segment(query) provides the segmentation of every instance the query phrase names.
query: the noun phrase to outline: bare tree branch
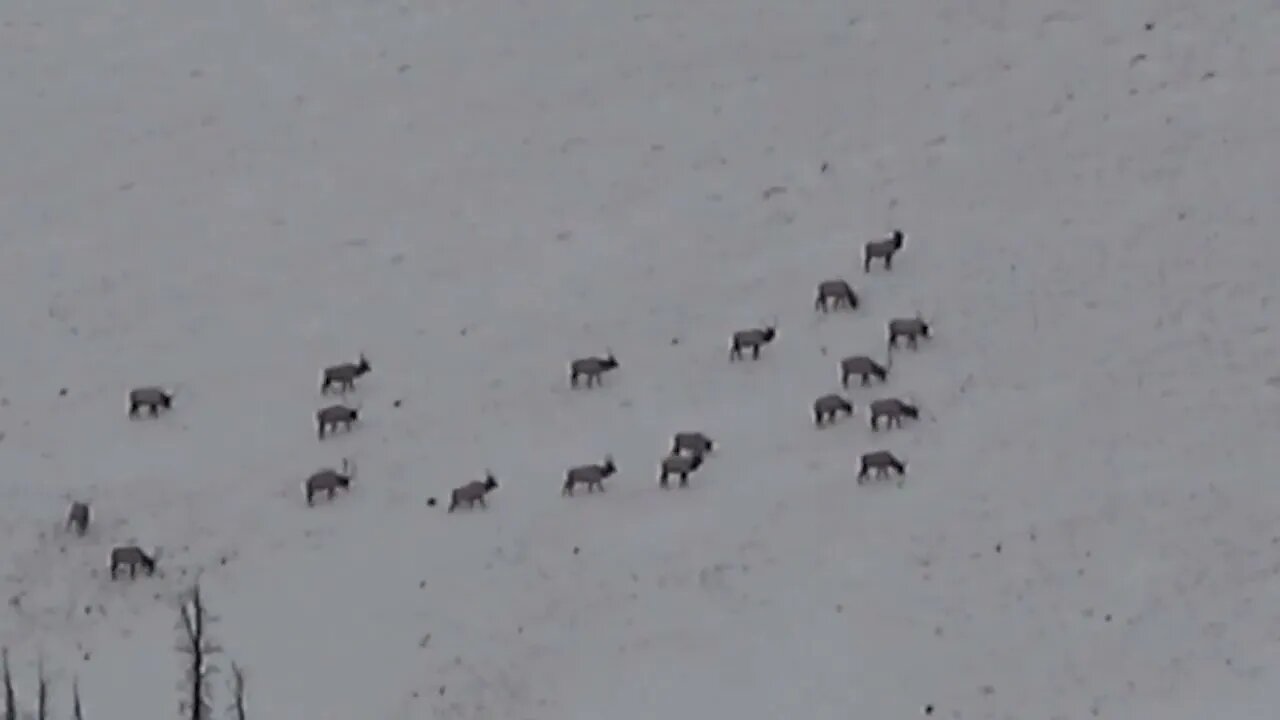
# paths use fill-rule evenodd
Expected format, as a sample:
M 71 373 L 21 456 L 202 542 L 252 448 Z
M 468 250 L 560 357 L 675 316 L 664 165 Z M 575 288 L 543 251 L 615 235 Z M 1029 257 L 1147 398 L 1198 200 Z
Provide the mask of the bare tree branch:
M 10 668 L 8 647 L 0 649 L 0 663 L 2 663 L 5 709 L 5 720 L 18 720 L 18 714 L 17 705 Z
M 181 688 L 180 712 L 189 720 L 210 720 L 212 714 L 209 681 L 209 677 L 217 670 L 209 664 L 210 657 L 221 650 L 208 639 L 208 626 L 217 619 L 208 613 L 198 581 L 193 587 L 181 608 L 178 626 L 180 634 L 179 652 L 186 656 L 184 682 Z
M 84 720 L 81 701 L 78 686 L 78 678 L 73 678 L 72 688 L 73 700 L 73 720 Z
M 231 683 L 231 688 L 233 696 L 233 703 L 229 713 L 234 720 L 246 720 L 247 716 L 246 712 L 245 697 L 245 677 L 243 668 L 232 661 L 231 667 L 232 675 Z
M 45 669 L 45 664 L 43 655 L 38 659 L 37 674 L 37 697 L 36 720 L 48 720 L 49 702 L 49 685 Z

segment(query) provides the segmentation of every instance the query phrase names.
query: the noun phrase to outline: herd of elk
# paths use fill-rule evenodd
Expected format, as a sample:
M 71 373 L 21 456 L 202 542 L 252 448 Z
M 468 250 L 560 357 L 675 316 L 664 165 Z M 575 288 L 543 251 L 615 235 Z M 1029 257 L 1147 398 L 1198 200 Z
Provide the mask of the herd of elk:
M 839 360 L 840 385 L 847 390 L 851 379 L 856 376 L 865 388 L 873 380 L 888 382 L 894 353 L 901 339 L 914 351 L 921 340 L 931 338 L 931 325 L 918 314 L 914 317 L 890 319 L 887 324 L 888 358 L 883 365 L 867 355 L 851 355 Z M 701 468 L 716 444 L 703 432 L 683 431 L 673 435 L 670 452 L 659 462 L 659 486 L 666 490 L 671 475 L 680 477 L 680 487 L 687 487 L 689 476 Z M 339 490 L 350 491 L 356 473 L 354 461 L 344 457 L 341 470 L 326 467 L 305 478 L 302 484 L 306 506 L 312 506 L 318 494 L 332 500 Z M 372 366 L 362 351 L 356 361 L 327 366 L 321 371 L 320 394 L 354 392 L 356 380 L 372 372 Z M 899 398 L 889 397 L 871 401 L 866 407 L 871 430 L 880 431 L 881 425 L 901 428 L 904 419 L 919 419 L 919 406 Z M 772 323 L 736 331 L 731 335 L 729 362 L 741 361 L 749 350 L 752 360 L 760 360 L 761 349 L 777 340 L 777 318 Z M 857 290 L 844 278 L 831 278 L 818 283 L 813 309 L 826 313 L 833 309 L 857 310 L 861 305 Z M 572 497 L 575 487 L 584 484 L 589 492 L 604 491 L 604 480 L 619 472 L 611 454 L 601 463 L 575 466 L 566 471 L 561 494 Z M 587 388 L 600 386 L 604 374 L 619 368 L 619 362 L 610 348 L 604 356 L 579 357 L 569 363 L 569 385 L 575 389 L 583 379 Z M 141 386 L 128 392 L 128 416 L 133 419 L 145 411 L 151 418 L 173 408 L 174 392 L 158 386 Z M 314 415 L 317 437 L 322 441 L 340 427 L 349 432 L 360 420 L 360 408 L 337 403 L 318 410 Z M 134 577 L 139 566 L 148 574 L 155 573 L 159 551 L 148 554 L 135 545 L 113 547 L 108 561 L 112 580 L 123 567 Z M 484 480 L 471 481 L 452 490 L 447 511 L 451 513 L 462 505 L 487 507 L 486 496 L 500 486 L 495 475 L 486 469 Z M 858 484 L 894 473 L 905 476 L 906 464 L 888 450 L 863 453 L 857 477 Z M 906 235 L 895 229 L 887 238 L 865 242 L 863 249 L 863 272 L 870 273 L 872 262 L 879 260 L 886 271 L 892 271 L 894 257 L 905 245 Z M 854 401 L 843 395 L 832 393 L 817 398 L 812 405 L 813 422 L 820 427 L 834 422 L 841 415 L 852 416 L 855 412 Z M 74 500 L 67 511 L 65 529 L 83 537 L 88 532 L 92 514 L 88 502 Z

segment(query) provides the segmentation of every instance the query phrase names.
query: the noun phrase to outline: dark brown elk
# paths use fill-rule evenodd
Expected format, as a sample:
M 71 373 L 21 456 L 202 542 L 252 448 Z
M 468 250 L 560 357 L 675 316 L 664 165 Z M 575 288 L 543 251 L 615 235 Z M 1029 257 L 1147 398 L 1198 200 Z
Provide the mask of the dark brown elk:
M 773 342 L 777 335 L 777 325 L 776 320 L 774 324 L 762 327 L 736 331 L 732 336 L 729 358 L 731 362 L 742 359 L 744 350 L 750 349 L 753 360 L 758 360 L 761 348 Z
M 819 284 L 815 301 L 815 309 L 824 312 L 829 312 L 829 302 L 832 308 L 839 309 L 842 305 L 850 309 L 857 309 L 859 305 L 859 298 L 850 284 L 842 279 L 830 279 Z
M 167 410 L 171 409 L 174 395 L 157 386 L 148 386 L 131 390 L 128 397 L 128 417 L 135 418 L 145 407 L 150 417 L 156 417 L 162 409 Z
M 117 572 L 121 567 L 128 567 L 130 578 L 136 577 L 137 568 L 141 566 L 148 576 L 153 575 L 156 570 L 158 551 L 151 556 L 136 546 L 121 546 L 112 549 L 109 556 L 109 570 L 111 579 L 116 580 Z
M 931 338 L 931 326 L 918 315 L 912 318 L 896 318 L 889 321 L 887 325 L 888 343 L 890 347 L 897 348 L 899 338 L 906 338 L 909 349 L 917 349 L 919 338 Z
M 330 501 L 335 497 L 337 490 L 349 491 L 356 474 L 355 463 L 344 457 L 341 471 L 330 468 L 321 469 L 306 478 L 303 483 L 303 492 L 307 506 L 313 506 L 315 495 L 324 493 Z
M 617 468 L 611 456 L 606 456 L 604 463 L 578 466 L 567 470 L 565 479 L 562 489 L 562 495 L 573 496 L 575 485 L 586 484 L 589 493 L 598 490 L 604 492 L 603 480 L 617 473 Z
M 340 424 L 346 431 L 350 431 L 354 423 L 359 421 L 359 408 L 351 408 L 340 404 L 326 407 L 318 411 L 315 416 L 318 438 L 322 441 L 326 436 L 326 434 L 335 431 Z
M 831 393 L 820 397 L 814 401 L 812 410 L 816 427 L 821 427 L 828 422 L 834 422 L 841 413 L 852 416 L 854 412 L 854 407 L 851 401 L 835 393 Z
M 869 272 L 872 260 L 881 259 L 886 270 L 891 270 L 893 257 L 904 247 L 906 236 L 901 230 L 894 230 L 888 238 L 867 242 L 864 247 L 864 273 Z
M 857 476 L 857 481 L 859 485 L 867 481 L 869 475 L 874 472 L 874 478 L 884 478 L 888 476 L 891 470 L 901 476 L 905 475 L 906 465 L 890 452 L 885 450 L 866 453 L 861 456 L 860 470 Z
M 86 533 L 90 524 L 91 518 L 91 511 L 88 502 L 74 501 L 70 505 L 67 514 L 65 528 L 67 530 L 74 530 L 77 535 L 83 537 Z
M 668 488 L 668 479 L 670 475 L 680 475 L 680 487 L 688 487 L 688 475 L 698 469 L 703 463 L 704 456 L 700 454 L 683 455 L 677 454 L 672 454 L 663 459 L 660 465 L 660 472 L 659 481 L 660 487 L 664 489 Z
M 869 406 L 870 426 L 873 431 L 879 430 L 880 419 L 886 419 L 886 426 L 893 427 L 901 427 L 903 418 L 919 419 L 919 407 L 899 398 L 884 398 L 873 401 Z
M 483 507 L 487 508 L 485 497 L 488 493 L 498 488 L 499 484 L 491 472 L 486 471 L 486 479 L 482 481 L 473 481 L 452 490 L 450 504 L 447 511 L 451 513 L 462 503 L 466 503 L 468 508 L 472 508 L 477 502 Z
M 355 389 L 354 383 L 356 379 L 370 372 L 372 367 L 362 352 L 357 362 L 353 363 L 349 362 L 327 367 L 322 371 L 321 394 L 327 394 L 335 385 L 341 393 Z
M 862 386 L 868 386 L 872 377 L 882 382 L 887 381 L 892 362 L 892 355 L 890 354 L 888 364 L 882 365 L 865 355 L 850 356 L 843 358 L 840 362 L 840 380 L 842 387 L 847 389 L 849 385 L 849 379 L 855 375 L 860 376 Z
M 607 355 L 603 357 L 593 356 L 574 360 L 570 363 L 569 372 L 570 385 L 574 388 L 578 388 L 579 378 L 585 378 L 587 388 L 600 384 L 603 374 L 619 367 L 618 361 L 611 350 L 607 350 Z

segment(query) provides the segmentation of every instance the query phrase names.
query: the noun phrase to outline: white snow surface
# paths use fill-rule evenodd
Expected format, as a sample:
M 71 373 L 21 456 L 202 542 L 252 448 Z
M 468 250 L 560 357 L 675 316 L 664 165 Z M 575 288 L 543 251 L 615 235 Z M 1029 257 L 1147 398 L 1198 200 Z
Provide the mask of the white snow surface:
M 1280 694 L 1279 376 L 1274 298 L 1280 297 L 1280 53 L 1280 6 L 1270 0 L 893 0 L 348 1 L 16 0 L 0 6 L 0 548 L 1 633 L 26 707 L 43 654 L 63 718 L 75 676 L 92 720 L 176 717 L 182 669 L 174 649 L 180 594 L 200 573 L 219 646 L 218 711 L 233 660 L 246 667 L 252 718 L 569 720 L 914 718 L 1015 719 L 1272 719 Z M 808 404 L 837 386 L 839 356 L 885 353 L 884 321 L 919 312 L 936 323 L 935 339 L 897 355 L 887 385 L 850 389 L 860 414 L 826 430 L 813 428 Z M 364 423 L 321 444 L 315 437 L 319 369 L 366 352 L 375 370 L 357 382 Z M 655 469 L 675 430 L 704 429 L 721 447 L 685 490 L 659 491 Z M 298 483 L 347 456 L 359 463 L 354 491 L 307 509 Z M 928 411 L 920 423 L 873 435 L 861 410 L 871 398 L 913 396 Z M 104 561 L 113 544 L 162 548 L 157 576 L 109 582 Z M 565 469 L 612 453 L 621 469 L 601 494 L 560 497 Z M 885 447 L 908 461 L 906 483 L 855 484 L 858 454 Z M 147 383 L 178 388 L 174 410 L 155 420 L 127 420 L 124 394 Z M 778 318 L 779 337 L 758 362 L 728 363 L 730 333 Z M 611 348 L 622 362 L 599 389 L 570 391 L 566 363 Z M 860 245 L 899 226 L 911 236 L 891 271 L 861 272 Z M 449 491 L 488 469 L 500 479 L 487 510 L 445 512 Z M 858 312 L 814 313 L 816 283 L 846 276 L 864 297 Z M 68 497 L 92 500 L 95 525 L 85 539 L 61 531 Z

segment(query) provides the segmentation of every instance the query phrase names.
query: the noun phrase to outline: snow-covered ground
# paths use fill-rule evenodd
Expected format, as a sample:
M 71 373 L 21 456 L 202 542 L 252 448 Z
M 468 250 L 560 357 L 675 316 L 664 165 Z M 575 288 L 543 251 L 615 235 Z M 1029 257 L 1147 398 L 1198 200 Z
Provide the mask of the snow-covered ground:
M 225 670 L 233 659 L 248 668 L 250 715 L 273 720 L 783 718 L 954 718 L 1266 719 L 1280 699 L 1280 493 L 1270 472 L 1280 463 L 1280 370 L 1272 298 L 1280 298 L 1279 6 L 1267 0 L 969 0 L 965 3 L 709 0 L 427 2 L 62 0 L 0 4 L 0 536 L 3 552 L 1 632 L 26 703 L 43 652 L 65 714 L 69 679 L 78 675 L 92 720 L 175 716 L 177 596 L 201 571 Z M 860 416 L 819 432 L 808 403 L 837 386 L 839 356 L 884 353 L 884 321 L 919 311 L 936 322 L 935 340 L 897 356 L 887 386 L 853 391 Z M 355 432 L 317 443 L 318 371 L 365 351 L 374 367 L 355 395 L 368 419 Z M 722 445 L 685 491 L 658 491 L 655 468 L 674 430 L 704 429 Z M 298 491 L 303 476 L 346 455 L 360 468 L 354 491 L 308 510 Z M 111 584 L 103 575 L 109 547 L 130 541 L 162 548 L 161 576 Z M 885 394 L 916 397 L 930 415 L 907 429 L 872 435 L 861 406 Z M 486 511 L 447 513 L 424 503 L 488 469 L 501 481 Z M 559 496 L 565 468 L 613 453 L 621 470 L 603 495 Z M 152 382 L 179 387 L 175 409 L 155 422 L 125 419 L 127 389 Z M 727 363 L 729 333 L 777 317 L 780 336 L 757 363 Z M 884 446 L 909 461 L 906 483 L 854 484 L 858 454 Z M 599 390 L 568 390 L 567 361 L 611 348 L 622 363 Z M 910 234 L 893 272 L 860 272 L 860 244 L 899 225 Z M 820 316 L 811 307 L 817 281 L 847 276 L 865 297 L 860 311 Z M 68 495 L 92 500 L 96 526 L 84 540 L 59 531 Z

